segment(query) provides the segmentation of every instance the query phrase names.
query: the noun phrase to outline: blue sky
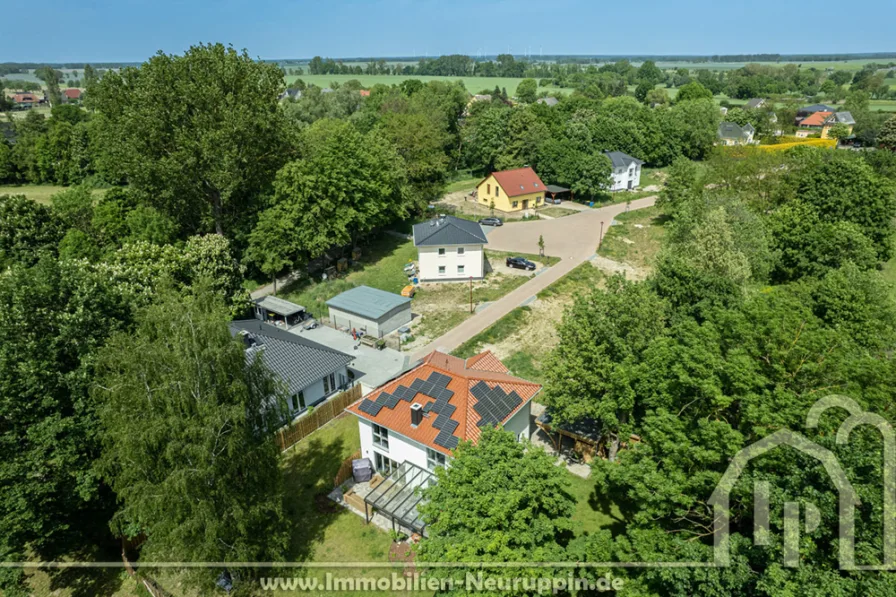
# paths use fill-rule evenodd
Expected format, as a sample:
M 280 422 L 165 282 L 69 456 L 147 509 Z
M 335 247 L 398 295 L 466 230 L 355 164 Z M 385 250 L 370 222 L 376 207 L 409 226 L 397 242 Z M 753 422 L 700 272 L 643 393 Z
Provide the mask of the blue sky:
M 186 3 L 173 0 L 46 0 L 28 5 L 27 23 L 3 27 L 0 37 L 0 62 L 141 61 L 159 50 L 178 54 L 196 42 L 218 41 L 247 49 L 251 55 L 262 58 L 379 56 L 499 53 L 509 50 L 516 54 L 651 54 L 820 53 L 896 51 L 893 24 L 896 20 L 896 3 L 892 0 L 865 0 L 859 6 L 832 0 L 758 0 L 734 2 L 718 0 L 452 0 L 354 0 L 280 1 L 194 0 Z M 11 5 L 0 13 L 10 15 Z

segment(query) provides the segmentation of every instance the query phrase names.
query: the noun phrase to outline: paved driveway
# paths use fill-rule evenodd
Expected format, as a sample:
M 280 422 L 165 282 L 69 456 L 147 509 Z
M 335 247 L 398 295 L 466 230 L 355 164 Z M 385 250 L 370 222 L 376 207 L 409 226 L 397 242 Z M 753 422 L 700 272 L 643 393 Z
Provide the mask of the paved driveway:
M 511 252 L 538 254 L 538 236 L 544 236 L 546 254 L 562 258 L 560 262 L 488 306 L 442 336 L 434 340 L 411 355 L 411 361 L 421 359 L 434 350 L 449 352 L 485 329 L 502 317 L 594 255 L 599 241 L 602 221 L 604 235 L 616 216 L 626 211 L 626 204 L 618 204 L 596 209 L 589 209 L 579 213 L 552 220 L 539 220 L 506 224 L 502 227 L 487 229 L 489 249 Z M 630 210 L 642 209 L 653 205 L 657 197 L 645 197 L 631 202 Z

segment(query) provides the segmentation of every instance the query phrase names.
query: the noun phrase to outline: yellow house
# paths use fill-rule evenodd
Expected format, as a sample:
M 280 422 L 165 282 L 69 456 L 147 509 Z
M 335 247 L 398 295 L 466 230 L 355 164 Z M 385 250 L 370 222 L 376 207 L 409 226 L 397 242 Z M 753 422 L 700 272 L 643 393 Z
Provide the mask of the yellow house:
M 493 201 L 495 209 L 505 212 L 511 212 L 537 208 L 544 204 L 545 188 L 544 184 L 531 167 L 495 172 L 484 179 L 477 185 L 477 203 L 490 208 Z

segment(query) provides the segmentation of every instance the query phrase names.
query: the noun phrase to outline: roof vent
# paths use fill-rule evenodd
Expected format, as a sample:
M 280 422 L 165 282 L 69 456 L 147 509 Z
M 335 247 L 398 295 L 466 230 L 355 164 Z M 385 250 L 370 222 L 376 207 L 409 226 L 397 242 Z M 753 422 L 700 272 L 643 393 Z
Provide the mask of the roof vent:
M 423 418 L 423 414 L 422 405 L 419 403 L 415 403 L 411 405 L 411 426 L 414 428 L 418 427 L 421 422 Z

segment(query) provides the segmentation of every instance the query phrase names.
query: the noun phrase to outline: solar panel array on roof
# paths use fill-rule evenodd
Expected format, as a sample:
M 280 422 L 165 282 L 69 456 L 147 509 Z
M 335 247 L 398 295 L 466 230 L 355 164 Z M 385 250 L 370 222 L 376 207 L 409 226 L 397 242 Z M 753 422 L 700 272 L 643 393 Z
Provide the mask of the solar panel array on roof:
M 459 444 L 459 439 L 446 430 L 441 430 L 434 440 L 436 444 L 446 448 L 446 449 L 453 450 Z
M 522 398 L 514 391 L 507 393 L 499 385 L 491 389 L 485 382 L 480 381 L 471 388 L 471 393 L 477 400 L 473 408 L 476 413 L 480 415 L 480 421 L 476 423 L 478 427 L 495 425 L 504 421 L 522 402 Z

